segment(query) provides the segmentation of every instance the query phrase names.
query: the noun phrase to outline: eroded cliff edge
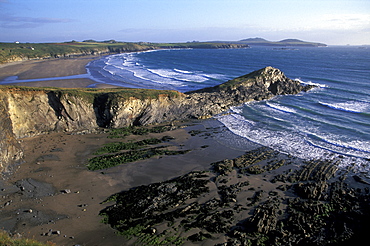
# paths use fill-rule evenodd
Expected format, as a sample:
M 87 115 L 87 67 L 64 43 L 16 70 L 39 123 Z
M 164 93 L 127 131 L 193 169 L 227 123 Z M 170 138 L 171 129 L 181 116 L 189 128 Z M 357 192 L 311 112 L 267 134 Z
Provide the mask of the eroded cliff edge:
M 267 67 L 229 81 L 221 85 L 184 94 L 176 91 L 164 91 L 140 89 L 72 89 L 9 87 L 0 87 L 0 172 L 6 172 L 13 164 L 22 160 L 23 154 L 18 139 L 54 132 L 68 132 L 85 130 L 89 131 L 99 127 L 110 128 L 118 128 L 133 125 L 143 125 L 169 122 L 177 120 L 207 118 L 225 111 L 231 107 L 248 101 L 268 99 L 278 95 L 294 94 L 311 89 L 313 86 L 305 86 L 296 81 L 289 79 L 277 68 Z

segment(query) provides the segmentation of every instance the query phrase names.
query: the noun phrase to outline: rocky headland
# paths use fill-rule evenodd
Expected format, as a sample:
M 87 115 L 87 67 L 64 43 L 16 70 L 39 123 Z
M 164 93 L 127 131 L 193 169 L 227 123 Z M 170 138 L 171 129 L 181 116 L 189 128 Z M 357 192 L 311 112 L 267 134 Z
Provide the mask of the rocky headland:
M 304 86 L 299 83 L 286 77 L 279 69 L 267 67 L 262 69 L 229 81 L 221 85 L 184 94 L 176 91 L 165 91 L 133 89 L 67 89 L 45 88 L 9 87 L 0 87 L 0 172 L 9 171 L 12 165 L 22 160 L 23 153 L 18 141 L 23 138 L 56 132 L 64 132 L 83 131 L 90 132 L 100 127 L 107 128 L 119 128 L 134 125 L 142 125 L 155 124 L 190 119 L 204 119 L 228 110 L 232 106 L 253 100 L 261 100 L 270 98 L 277 95 L 295 94 L 309 89 L 313 86 Z

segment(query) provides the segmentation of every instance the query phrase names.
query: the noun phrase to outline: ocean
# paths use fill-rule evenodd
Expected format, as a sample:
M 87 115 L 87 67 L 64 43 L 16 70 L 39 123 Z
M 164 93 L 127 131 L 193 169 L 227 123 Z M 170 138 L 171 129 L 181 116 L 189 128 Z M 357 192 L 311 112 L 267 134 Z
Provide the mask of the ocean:
M 287 77 L 309 84 L 314 84 L 318 87 L 306 93 L 276 97 L 270 100 L 251 102 L 230 109 L 231 114 L 215 116 L 232 134 L 236 134 L 239 138 L 228 137 L 229 144 L 236 144 L 240 147 L 240 139 L 245 139 L 259 145 L 267 146 L 284 153 L 307 159 L 341 159 L 339 165 L 346 166 L 351 165 L 360 171 L 370 171 L 370 49 L 358 47 L 283 48 L 265 47 L 254 47 L 246 49 L 179 49 L 120 54 L 108 56 L 88 64 L 87 69 L 94 80 L 105 83 L 136 88 L 171 89 L 186 92 L 223 83 L 229 80 L 267 66 L 273 66 L 284 72 Z

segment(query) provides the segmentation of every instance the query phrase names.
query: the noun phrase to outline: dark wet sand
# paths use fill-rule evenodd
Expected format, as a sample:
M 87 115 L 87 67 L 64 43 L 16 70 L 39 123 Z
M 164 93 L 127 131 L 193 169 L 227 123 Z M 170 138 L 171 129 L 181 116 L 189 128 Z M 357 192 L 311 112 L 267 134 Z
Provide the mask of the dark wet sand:
M 9 231 L 31 237 L 44 242 L 51 241 L 61 245 L 122 245 L 123 237 L 115 235 L 114 230 L 108 225 L 102 224 L 98 215 L 100 210 L 108 205 L 99 204 L 110 195 L 132 187 L 162 181 L 182 175 L 194 170 L 207 170 L 210 163 L 228 158 L 234 158 L 244 153 L 244 151 L 230 148 L 220 143 L 211 137 L 213 129 L 206 129 L 201 121 L 185 128 L 159 134 L 152 134 L 144 136 L 132 136 L 128 138 L 136 141 L 144 138 L 157 137 L 168 135 L 176 138 L 168 144 L 173 145 L 175 149 L 191 149 L 192 151 L 183 155 L 156 157 L 147 160 L 125 164 L 102 171 L 89 171 L 85 166 L 92 153 L 103 144 L 108 142 L 117 141 L 117 139 L 108 139 L 106 133 L 99 134 L 74 135 L 63 133 L 58 133 L 23 139 L 22 144 L 25 149 L 25 161 L 6 182 L 5 190 L 1 191 L 2 201 L 11 203 L 2 209 L 0 226 Z M 27 187 L 20 187 L 20 180 L 39 180 L 38 187 L 27 190 Z M 187 132 L 193 129 L 207 131 L 208 135 L 201 133 L 193 137 Z M 49 184 L 54 188 L 53 195 L 50 194 L 50 189 L 43 192 L 43 183 Z M 44 236 L 49 230 L 60 231 L 60 235 Z M 37 194 L 38 198 L 31 194 Z M 205 144 L 210 147 L 204 148 Z

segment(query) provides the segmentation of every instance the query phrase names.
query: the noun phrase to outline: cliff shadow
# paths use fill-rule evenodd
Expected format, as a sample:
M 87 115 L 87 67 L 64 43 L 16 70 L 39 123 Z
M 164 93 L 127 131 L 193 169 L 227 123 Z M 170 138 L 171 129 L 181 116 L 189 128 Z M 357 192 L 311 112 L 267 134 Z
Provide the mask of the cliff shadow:
M 111 105 L 111 99 L 109 93 L 105 93 L 95 97 L 93 102 L 93 106 L 96 117 L 96 122 L 99 127 L 107 128 L 111 126 L 111 124 L 113 116 L 109 110 Z
M 68 113 L 65 108 L 60 99 L 61 95 L 61 93 L 57 93 L 52 91 L 46 93 L 48 97 L 48 102 L 50 106 L 54 111 L 55 115 L 57 116 L 58 120 L 60 120 L 64 118 L 66 120 L 74 121 L 74 120 Z

